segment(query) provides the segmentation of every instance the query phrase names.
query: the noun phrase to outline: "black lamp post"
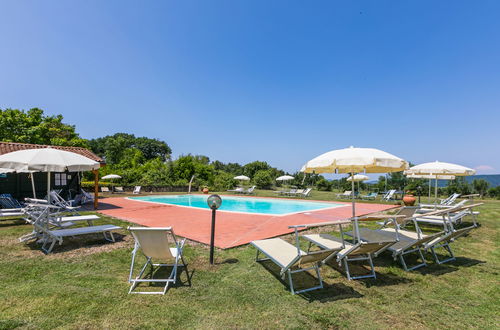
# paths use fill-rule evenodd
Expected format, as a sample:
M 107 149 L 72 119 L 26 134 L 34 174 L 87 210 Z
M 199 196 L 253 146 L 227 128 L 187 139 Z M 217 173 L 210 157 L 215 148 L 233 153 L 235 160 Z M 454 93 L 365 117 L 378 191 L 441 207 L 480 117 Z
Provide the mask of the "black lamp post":
M 208 205 L 212 211 L 211 235 L 210 246 L 210 264 L 212 264 L 213 266 L 214 260 L 214 244 L 215 228 L 216 210 L 220 207 L 222 203 L 222 198 L 218 195 L 215 194 L 208 197 L 207 202 Z
M 422 187 L 420 185 L 417 187 L 418 195 L 418 204 L 422 203 L 421 202 L 421 191 Z

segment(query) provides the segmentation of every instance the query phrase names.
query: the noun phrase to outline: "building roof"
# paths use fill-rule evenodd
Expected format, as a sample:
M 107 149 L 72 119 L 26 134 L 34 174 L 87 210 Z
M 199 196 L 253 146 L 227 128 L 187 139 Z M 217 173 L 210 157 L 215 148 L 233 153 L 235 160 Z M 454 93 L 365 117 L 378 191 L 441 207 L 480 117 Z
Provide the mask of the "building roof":
M 105 161 L 101 158 L 88 149 L 81 147 L 60 146 L 44 145 L 23 143 L 5 142 L 0 142 L 0 155 L 16 151 L 29 149 L 52 148 L 76 153 L 89 158 L 102 164 L 101 166 L 105 165 Z

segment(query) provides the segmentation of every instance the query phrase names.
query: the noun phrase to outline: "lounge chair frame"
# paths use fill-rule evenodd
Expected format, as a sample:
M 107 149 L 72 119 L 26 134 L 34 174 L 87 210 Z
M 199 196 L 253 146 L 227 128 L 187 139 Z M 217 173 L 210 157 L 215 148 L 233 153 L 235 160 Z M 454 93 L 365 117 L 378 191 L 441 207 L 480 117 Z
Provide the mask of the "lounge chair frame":
M 325 224 L 309 224 L 305 225 L 288 226 L 294 229 L 295 237 L 295 247 L 298 254 L 285 265 L 279 261 L 268 251 L 259 246 L 259 241 L 250 242 L 257 250 L 255 261 L 260 262 L 267 260 L 271 260 L 277 265 L 281 267 L 280 274 L 281 279 L 285 281 L 287 275 L 291 293 L 294 294 L 292 295 L 323 288 L 323 280 L 320 273 L 320 268 L 325 262 L 339 253 L 342 248 L 332 249 L 325 249 L 306 253 L 300 249 L 299 229 L 305 229 L 305 228 Z M 292 275 L 301 272 L 306 272 L 311 270 L 314 270 L 318 279 L 319 284 L 315 286 L 298 290 L 295 289 Z M 278 238 L 277 237 L 269 240 L 278 240 L 287 246 L 293 246 L 293 245 Z M 302 267 L 302 260 L 304 264 L 308 263 L 313 265 L 309 267 Z M 267 258 L 259 258 L 260 253 L 264 254 Z
M 187 270 L 187 265 L 183 257 L 183 249 L 186 239 L 179 241 L 178 240 L 171 227 L 160 228 L 156 227 L 145 228 L 141 227 L 128 227 L 128 229 L 132 234 L 135 239 L 135 244 L 132 253 L 132 258 L 128 280 L 131 284 L 128 294 L 165 294 L 171 285 L 176 283 L 179 265 L 179 261 L 182 262 L 182 266 Z M 145 255 L 140 246 L 140 241 L 134 233 L 138 231 L 151 231 L 163 231 L 167 235 L 171 236 L 176 248 L 176 255 L 171 257 L 175 258 L 175 263 L 153 263 L 152 257 Z M 167 278 L 159 279 L 147 279 L 143 278 L 144 273 L 149 265 L 151 269 L 151 273 L 154 273 L 155 267 L 172 267 L 172 270 Z M 135 289 L 138 284 L 147 282 L 152 283 L 166 283 L 162 291 L 136 291 Z M 147 259 L 137 276 L 133 279 L 133 272 L 134 272 L 136 256 L 139 251 Z

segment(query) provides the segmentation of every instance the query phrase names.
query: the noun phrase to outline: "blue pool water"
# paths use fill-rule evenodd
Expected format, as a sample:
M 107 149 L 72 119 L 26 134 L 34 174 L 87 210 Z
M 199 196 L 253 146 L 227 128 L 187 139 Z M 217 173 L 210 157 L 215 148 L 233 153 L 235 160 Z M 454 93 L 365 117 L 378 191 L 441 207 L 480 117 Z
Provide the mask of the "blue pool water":
M 281 215 L 337 207 L 344 206 L 344 204 L 320 202 L 315 202 L 296 200 L 289 200 L 260 198 L 244 197 L 222 196 L 222 204 L 219 210 L 226 211 L 252 213 L 260 214 Z M 207 202 L 208 195 L 161 195 L 157 196 L 130 197 L 135 200 L 168 204 L 191 207 L 209 209 Z

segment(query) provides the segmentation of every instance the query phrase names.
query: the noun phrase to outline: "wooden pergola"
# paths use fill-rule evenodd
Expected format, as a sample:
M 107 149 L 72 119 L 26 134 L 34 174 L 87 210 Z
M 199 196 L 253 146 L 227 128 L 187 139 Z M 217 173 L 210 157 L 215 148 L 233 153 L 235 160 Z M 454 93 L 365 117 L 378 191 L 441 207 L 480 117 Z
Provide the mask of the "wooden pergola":
M 76 153 L 91 159 L 95 161 L 100 163 L 100 168 L 106 165 L 104 160 L 98 156 L 88 149 L 81 147 L 58 146 L 46 145 L 32 144 L 24 143 L 4 142 L 0 142 L 0 155 L 16 151 L 23 150 L 31 149 L 52 148 Z M 99 180 L 99 169 L 93 170 L 94 176 L 94 209 L 98 209 L 98 198 L 99 188 L 98 184 Z

